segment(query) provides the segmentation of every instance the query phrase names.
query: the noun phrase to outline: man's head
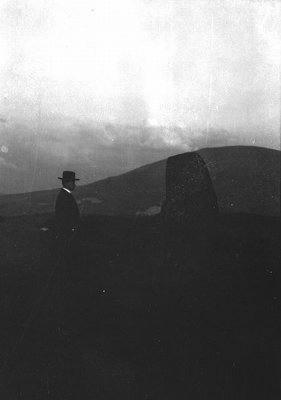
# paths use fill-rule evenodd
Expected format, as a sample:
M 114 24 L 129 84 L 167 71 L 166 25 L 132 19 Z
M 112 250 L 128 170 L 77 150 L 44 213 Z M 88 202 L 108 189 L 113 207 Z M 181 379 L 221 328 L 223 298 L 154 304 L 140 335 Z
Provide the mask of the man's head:
M 75 176 L 75 172 L 71 171 L 63 171 L 63 175 L 62 177 L 58 177 L 58 179 L 62 180 L 62 183 L 63 187 L 71 191 L 73 191 L 75 188 L 76 184 L 75 182 L 80 179 L 77 179 Z
M 71 191 L 73 191 L 74 190 L 76 186 L 75 181 L 68 181 L 62 180 L 62 186 L 67 189 Z

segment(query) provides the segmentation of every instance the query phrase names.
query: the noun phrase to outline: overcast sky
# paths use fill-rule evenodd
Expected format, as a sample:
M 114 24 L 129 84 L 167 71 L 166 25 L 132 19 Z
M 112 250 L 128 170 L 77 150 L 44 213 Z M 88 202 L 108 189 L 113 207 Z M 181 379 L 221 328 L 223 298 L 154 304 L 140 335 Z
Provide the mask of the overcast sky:
M 128 136 L 136 142 L 141 138 L 140 131 L 122 129 L 117 133 L 108 132 L 106 123 L 135 126 L 145 131 L 154 148 L 166 146 L 190 149 L 190 134 L 206 135 L 206 145 L 212 144 L 212 134 L 223 130 L 226 144 L 234 137 L 232 144 L 258 144 L 278 149 L 280 136 L 280 77 L 281 1 L 216 0 L 212 1 L 188 0 L 0 0 L 0 165 L 21 166 L 8 152 L 18 156 L 19 148 L 25 139 L 33 144 L 32 151 L 43 150 L 52 157 L 79 157 L 97 147 L 100 141 L 107 141 L 110 146 L 112 161 L 115 150 L 120 152 L 120 142 L 125 146 Z M 87 148 L 83 148 L 83 136 L 80 132 L 87 132 Z M 88 138 L 92 131 L 92 142 Z M 71 152 L 68 145 L 71 140 Z

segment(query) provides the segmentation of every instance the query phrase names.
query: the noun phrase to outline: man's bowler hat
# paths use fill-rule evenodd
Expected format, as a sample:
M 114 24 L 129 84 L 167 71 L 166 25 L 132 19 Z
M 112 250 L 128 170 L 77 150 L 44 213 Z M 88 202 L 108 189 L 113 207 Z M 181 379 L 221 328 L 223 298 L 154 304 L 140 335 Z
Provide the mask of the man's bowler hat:
M 68 182 L 77 181 L 81 179 L 75 178 L 75 172 L 71 171 L 63 171 L 63 176 L 61 177 L 59 177 L 57 178 L 65 181 Z

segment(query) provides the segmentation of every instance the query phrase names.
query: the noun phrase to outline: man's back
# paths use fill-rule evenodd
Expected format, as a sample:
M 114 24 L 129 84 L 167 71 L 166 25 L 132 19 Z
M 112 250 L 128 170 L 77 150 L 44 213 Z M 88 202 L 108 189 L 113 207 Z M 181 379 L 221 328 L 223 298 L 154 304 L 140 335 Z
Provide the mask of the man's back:
M 79 224 L 79 210 L 76 202 L 71 193 L 70 193 L 64 189 L 61 189 L 58 195 L 56 200 L 55 211 L 55 221 L 56 233 L 59 235 L 67 236 L 71 234 L 73 230 L 76 230 Z

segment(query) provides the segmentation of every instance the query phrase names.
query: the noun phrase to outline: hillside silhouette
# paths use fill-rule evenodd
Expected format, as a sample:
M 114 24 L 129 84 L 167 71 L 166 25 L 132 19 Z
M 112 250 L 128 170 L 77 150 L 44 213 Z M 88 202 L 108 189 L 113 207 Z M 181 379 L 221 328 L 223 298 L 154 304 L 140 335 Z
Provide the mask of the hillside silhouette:
M 241 212 L 275 216 L 280 215 L 280 151 L 270 149 L 248 146 L 229 146 L 231 147 L 209 148 L 196 151 L 206 163 L 217 195 L 219 207 L 222 212 Z M 78 187 L 75 194 L 83 214 L 92 213 L 106 215 L 118 215 L 142 213 L 149 215 L 159 212 L 162 203 L 165 198 L 165 177 L 166 159 L 161 161 L 143 166 L 127 173 Z M 53 210 L 57 190 L 46 191 L 0 196 L 0 216 L 49 212 Z

